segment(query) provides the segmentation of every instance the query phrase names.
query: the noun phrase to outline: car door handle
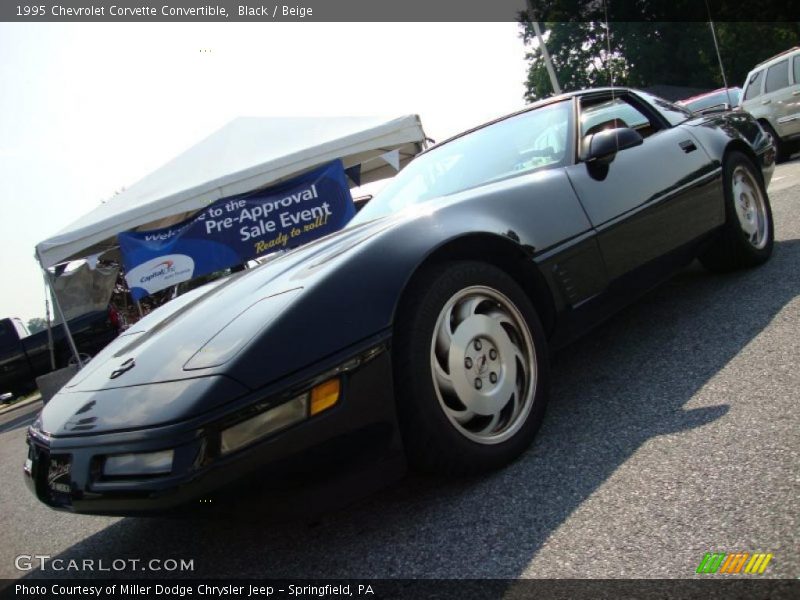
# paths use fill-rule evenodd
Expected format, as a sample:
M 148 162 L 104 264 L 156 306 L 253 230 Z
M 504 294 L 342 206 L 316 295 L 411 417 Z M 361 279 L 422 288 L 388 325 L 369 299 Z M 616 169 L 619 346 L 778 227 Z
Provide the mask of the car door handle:
M 799 96 L 800 94 L 800 90 L 796 90 L 792 92 L 793 97 L 794 96 Z
M 764 100 L 760 103 L 763 105 L 770 104 L 771 102 L 771 100 Z
M 680 141 L 679 145 L 684 152 L 688 154 L 693 151 L 696 150 L 696 146 L 693 141 L 689 140 L 685 140 L 681 142 Z

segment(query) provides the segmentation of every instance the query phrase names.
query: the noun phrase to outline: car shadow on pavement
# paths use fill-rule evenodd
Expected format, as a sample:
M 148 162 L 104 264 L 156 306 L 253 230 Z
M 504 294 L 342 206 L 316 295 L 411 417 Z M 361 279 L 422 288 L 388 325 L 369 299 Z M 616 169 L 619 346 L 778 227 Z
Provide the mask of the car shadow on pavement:
M 552 397 L 545 421 L 532 448 L 508 468 L 484 477 L 450 480 L 411 475 L 383 490 L 317 518 L 284 520 L 257 505 L 234 519 L 123 519 L 65 550 L 58 558 L 194 558 L 194 571 L 169 575 L 195 577 L 320 578 L 517 578 L 553 533 L 644 444 L 661 435 L 701 428 L 725 416 L 729 405 L 685 406 L 777 316 L 784 306 L 800 294 L 800 279 L 794 274 L 800 261 L 800 240 L 776 242 L 774 258 L 762 268 L 726 275 L 710 275 L 695 264 L 554 357 Z M 647 474 L 642 473 L 642 486 L 648 485 Z M 71 576 L 91 576 L 83 573 L 62 573 Z M 30 577 L 54 575 L 35 572 Z M 134 574 L 138 577 L 165 573 Z

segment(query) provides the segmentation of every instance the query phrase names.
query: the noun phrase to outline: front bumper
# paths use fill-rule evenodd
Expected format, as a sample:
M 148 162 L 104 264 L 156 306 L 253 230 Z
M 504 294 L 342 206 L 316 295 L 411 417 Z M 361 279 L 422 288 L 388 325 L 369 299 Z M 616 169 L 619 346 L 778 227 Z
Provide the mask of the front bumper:
M 383 346 L 365 361 L 354 363 L 363 353 L 338 362 L 351 367 L 339 368 L 342 388 L 339 403 L 327 410 L 229 455 L 220 454 L 219 433 L 230 420 L 230 413 L 210 415 L 204 420 L 129 432 L 51 438 L 31 427 L 28 432 L 29 452 L 24 471 L 27 485 L 41 501 L 55 509 L 81 513 L 112 515 L 129 515 L 168 512 L 179 507 L 203 507 L 230 496 L 230 491 L 274 482 L 276 478 L 306 473 L 314 467 L 349 461 L 395 459 L 395 465 L 402 455 L 402 446 L 397 425 L 392 389 L 390 352 Z M 171 473 L 150 477 L 107 478 L 102 473 L 103 457 L 113 454 L 151 452 L 174 448 L 173 466 Z M 296 390 L 299 380 L 314 381 L 323 373 L 332 371 L 328 363 L 312 372 L 299 374 L 282 383 L 249 395 L 236 405 L 254 404 L 273 397 L 282 398 Z

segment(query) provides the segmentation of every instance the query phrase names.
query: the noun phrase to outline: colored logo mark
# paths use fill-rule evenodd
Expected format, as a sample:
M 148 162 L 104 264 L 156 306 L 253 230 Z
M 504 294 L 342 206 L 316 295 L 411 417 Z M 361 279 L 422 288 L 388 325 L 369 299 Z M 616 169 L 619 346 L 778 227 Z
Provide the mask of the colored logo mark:
M 767 566 L 773 557 L 772 553 L 757 553 L 740 552 L 736 553 L 706 553 L 703 559 L 697 568 L 696 573 L 711 574 L 715 573 L 728 574 L 738 574 L 742 573 L 751 574 L 763 574 Z

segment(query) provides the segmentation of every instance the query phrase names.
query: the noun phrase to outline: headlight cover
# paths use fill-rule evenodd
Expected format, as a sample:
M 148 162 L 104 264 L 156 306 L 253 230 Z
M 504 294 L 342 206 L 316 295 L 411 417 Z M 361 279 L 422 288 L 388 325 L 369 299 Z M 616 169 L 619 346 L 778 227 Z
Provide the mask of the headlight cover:
M 239 449 L 270 434 L 286 428 L 307 418 L 309 393 L 305 393 L 271 409 L 267 410 L 222 431 L 221 435 L 220 452 L 224 455 Z
M 141 476 L 169 474 L 172 469 L 174 451 L 170 450 L 148 453 L 138 453 L 111 455 L 106 457 L 103 468 L 103 474 L 107 476 Z

